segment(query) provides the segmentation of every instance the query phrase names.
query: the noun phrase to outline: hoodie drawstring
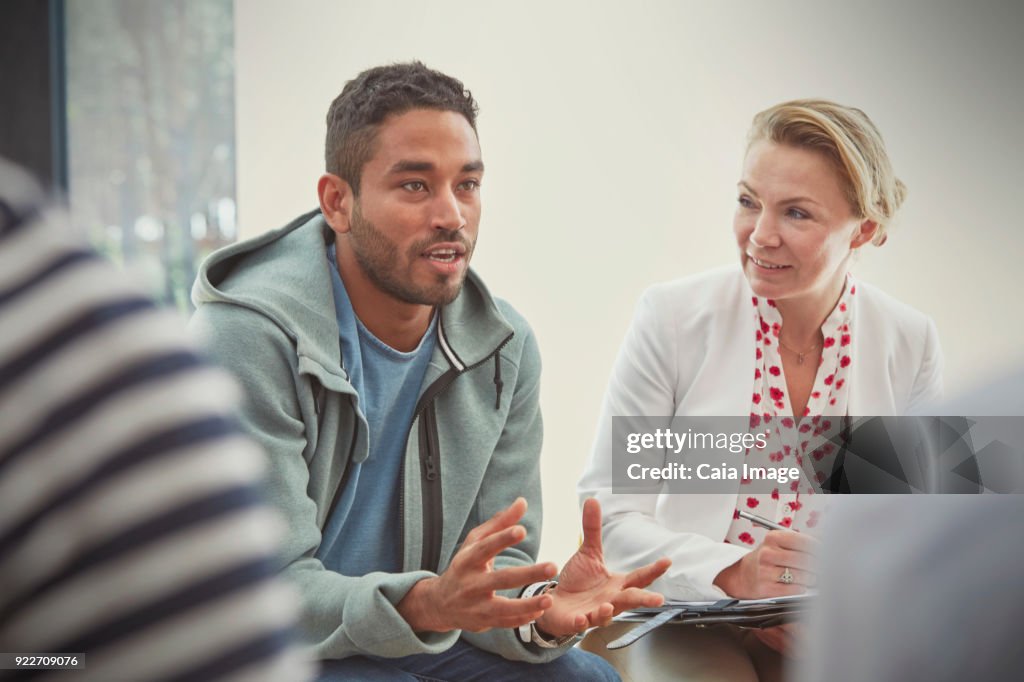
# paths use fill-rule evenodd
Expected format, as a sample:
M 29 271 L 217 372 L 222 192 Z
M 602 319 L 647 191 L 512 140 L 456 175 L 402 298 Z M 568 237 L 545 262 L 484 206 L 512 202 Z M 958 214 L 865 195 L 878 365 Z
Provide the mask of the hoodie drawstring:
M 495 363 L 494 382 L 496 389 L 496 395 L 495 410 L 500 409 L 500 403 L 503 384 L 501 377 L 500 352 L 496 352 L 494 355 Z

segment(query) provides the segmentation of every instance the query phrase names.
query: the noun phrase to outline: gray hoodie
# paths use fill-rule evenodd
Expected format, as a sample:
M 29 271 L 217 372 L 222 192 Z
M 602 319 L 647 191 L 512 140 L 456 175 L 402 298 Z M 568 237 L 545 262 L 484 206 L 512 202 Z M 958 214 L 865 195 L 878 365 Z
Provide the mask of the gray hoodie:
M 540 453 L 542 432 L 539 397 L 540 360 L 537 344 L 526 321 L 506 303 L 493 297 L 471 270 L 457 299 L 440 310 L 437 346 L 428 366 L 412 423 L 394 428 L 409 428 L 402 474 L 401 527 L 396 534 L 402 544 L 403 572 L 346 576 L 327 570 L 315 556 L 323 530 L 340 493 L 348 463 L 368 457 L 367 425 L 355 408 L 358 398 L 343 367 L 326 251 L 331 233 L 319 211 L 312 211 L 280 229 L 217 251 L 204 262 L 191 295 L 198 310 L 189 325 L 215 358 L 235 374 L 247 394 L 241 421 L 268 453 L 268 494 L 288 519 L 283 571 L 300 590 L 305 610 L 303 625 L 321 659 L 367 654 L 390 657 L 445 651 L 461 636 L 474 645 L 512 659 L 544 662 L 564 652 L 522 645 L 509 628 L 485 632 L 415 633 L 397 612 L 396 605 L 417 581 L 444 571 L 467 533 L 522 494 L 530 505 L 522 522 L 528 538 L 496 557 L 495 568 L 534 564 L 541 531 Z

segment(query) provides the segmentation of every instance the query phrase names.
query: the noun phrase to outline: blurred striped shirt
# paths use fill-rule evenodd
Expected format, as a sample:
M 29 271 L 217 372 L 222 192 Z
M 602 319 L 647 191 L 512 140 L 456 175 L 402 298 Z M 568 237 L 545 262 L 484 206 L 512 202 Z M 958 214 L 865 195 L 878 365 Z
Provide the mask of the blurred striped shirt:
M 115 269 L 69 234 L 63 216 L 43 209 L 37 189 L 12 167 L 0 160 L 0 653 L 84 653 L 82 670 L 0 670 L 0 679 L 79 680 L 306 680 L 312 669 L 294 643 L 293 627 L 298 611 L 296 596 L 275 577 L 274 554 L 282 525 L 260 498 L 262 455 L 239 433 L 230 415 L 238 395 L 232 382 L 192 352 L 174 313 L 159 310 Z

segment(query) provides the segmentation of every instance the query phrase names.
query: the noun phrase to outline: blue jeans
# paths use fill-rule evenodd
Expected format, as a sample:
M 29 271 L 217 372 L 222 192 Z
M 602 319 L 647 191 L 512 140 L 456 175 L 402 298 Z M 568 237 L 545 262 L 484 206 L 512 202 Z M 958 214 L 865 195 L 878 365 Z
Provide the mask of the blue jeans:
M 322 670 L 316 682 L 475 682 L 620 682 L 620 676 L 607 662 L 593 654 L 579 649 L 572 649 L 550 663 L 532 663 L 508 660 L 496 654 L 479 649 L 459 639 L 453 647 L 439 654 L 420 654 L 397 658 L 358 656 L 337 660 L 322 661 Z

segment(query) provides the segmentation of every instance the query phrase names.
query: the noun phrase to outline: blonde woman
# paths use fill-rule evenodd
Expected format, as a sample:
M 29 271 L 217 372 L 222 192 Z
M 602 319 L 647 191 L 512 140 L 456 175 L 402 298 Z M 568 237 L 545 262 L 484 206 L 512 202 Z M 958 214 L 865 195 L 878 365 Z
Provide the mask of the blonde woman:
M 934 324 L 926 316 L 851 275 L 854 254 L 869 245 L 882 246 L 906 189 L 895 176 L 878 130 L 862 111 L 823 100 L 785 101 L 755 116 L 740 179 L 733 227 L 740 264 L 656 286 L 643 295 L 613 370 L 590 463 L 579 484 L 580 497 L 598 497 L 605 512 L 603 532 L 607 562 L 615 570 L 628 570 L 668 555 L 672 568 L 650 588 L 679 599 L 755 598 L 798 593 L 816 584 L 811 559 L 814 532 L 823 510 L 808 486 L 781 486 L 768 493 L 739 480 L 730 494 L 649 495 L 612 494 L 611 418 L 616 415 L 743 415 L 774 428 L 774 439 L 762 455 L 797 462 L 829 453 L 802 451 L 799 439 L 791 445 L 782 426 L 802 416 L 818 417 L 833 429 L 843 415 L 898 415 L 937 398 L 941 391 L 941 354 Z M 762 655 L 774 651 L 798 653 L 791 627 L 761 631 L 756 638 L 704 633 L 700 653 L 675 644 L 674 676 L 698 658 L 711 679 L 770 679 L 767 667 L 778 669 L 778 656 Z M 766 531 L 737 515 L 744 508 L 789 529 Z

